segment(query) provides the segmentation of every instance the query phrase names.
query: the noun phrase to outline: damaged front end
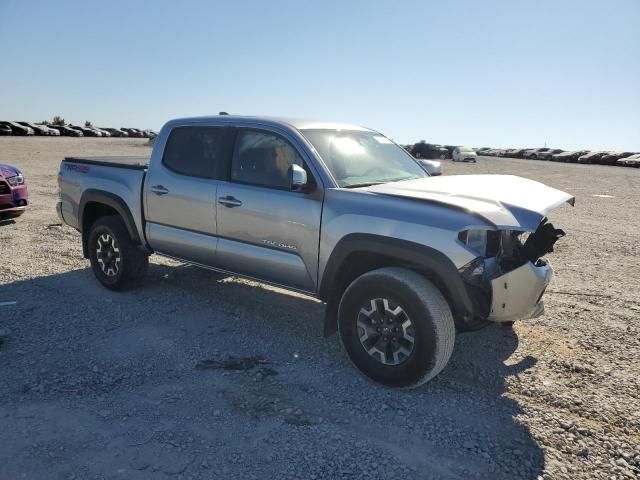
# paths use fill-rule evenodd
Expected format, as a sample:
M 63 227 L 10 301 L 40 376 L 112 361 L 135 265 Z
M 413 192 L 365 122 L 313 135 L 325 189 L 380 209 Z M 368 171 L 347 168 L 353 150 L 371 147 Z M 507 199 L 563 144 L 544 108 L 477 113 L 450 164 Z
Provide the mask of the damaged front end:
M 480 229 L 466 230 L 459 233 L 458 240 L 479 256 L 459 270 L 462 277 L 474 299 L 478 314 L 482 318 L 497 322 L 506 322 L 537 317 L 544 312 L 542 296 L 552 277 L 552 268 L 542 257 L 553 250 L 555 243 L 565 235 L 565 231 L 555 228 L 545 217 L 534 232 L 510 230 L 490 230 Z

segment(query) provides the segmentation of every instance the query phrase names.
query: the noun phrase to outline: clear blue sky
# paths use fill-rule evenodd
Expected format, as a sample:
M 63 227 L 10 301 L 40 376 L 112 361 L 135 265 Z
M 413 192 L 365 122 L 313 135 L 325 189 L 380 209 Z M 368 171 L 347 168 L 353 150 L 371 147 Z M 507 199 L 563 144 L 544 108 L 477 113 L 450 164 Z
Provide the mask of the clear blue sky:
M 640 150 L 640 0 L 432 1 L 278 1 L 124 1 L 0 0 L 0 73 L 0 118 L 33 121 L 48 119 L 57 114 L 76 124 L 88 120 L 99 126 L 158 128 L 171 117 L 214 114 L 222 110 L 234 113 L 276 115 L 344 121 L 373 127 L 402 143 L 425 139 L 432 142 L 484 146 L 553 146 L 569 148 Z

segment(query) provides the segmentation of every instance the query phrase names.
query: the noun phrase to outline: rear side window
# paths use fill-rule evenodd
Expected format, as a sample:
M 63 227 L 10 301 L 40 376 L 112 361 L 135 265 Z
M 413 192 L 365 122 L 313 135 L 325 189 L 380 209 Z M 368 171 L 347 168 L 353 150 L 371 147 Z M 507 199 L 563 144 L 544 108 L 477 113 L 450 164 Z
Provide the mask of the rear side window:
M 232 130 L 224 127 L 196 127 L 186 126 L 174 128 L 170 134 L 165 149 L 162 163 L 171 170 L 179 174 L 190 176 L 217 179 L 223 178 L 232 143 Z

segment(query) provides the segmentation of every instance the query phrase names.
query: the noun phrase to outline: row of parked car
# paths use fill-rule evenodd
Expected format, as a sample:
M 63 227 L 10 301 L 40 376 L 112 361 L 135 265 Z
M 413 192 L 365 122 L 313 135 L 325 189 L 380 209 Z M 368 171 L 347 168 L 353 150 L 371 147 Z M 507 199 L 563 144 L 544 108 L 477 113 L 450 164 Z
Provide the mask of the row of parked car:
M 0 121 L 0 135 L 15 135 L 22 136 L 39 135 L 43 136 L 104 137 L 121 137 L 144 138 L 154 138 L 158 134 L 152 130 L 142 130 L 134 128 L 114 128 L 86 126 L 83 127 L 71 124 L 63 125 L 57 125 L 41 123 L 8 121 Z
M 499 157 L 520 158 L 534 160 L 542 160 L 572 163 L 629 166 L 640 168 L 640 153 L 636 152 L 626 152 L 600 151 L 592 152 L 587 150 L 567 151 L 556 148 L 546 148 L 524 149 L 520 148 L 506 149 L 495 149 L 488 147 L 474 149 L 478 155 Z

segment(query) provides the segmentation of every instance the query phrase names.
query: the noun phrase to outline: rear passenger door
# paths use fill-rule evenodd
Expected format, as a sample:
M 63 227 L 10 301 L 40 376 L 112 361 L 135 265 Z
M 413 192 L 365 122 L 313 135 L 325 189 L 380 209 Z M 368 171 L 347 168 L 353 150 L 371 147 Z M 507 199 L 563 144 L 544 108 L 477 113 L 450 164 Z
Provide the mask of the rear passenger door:
M 175 128 L 170 132 L 164 151 L 161 163 L 153 164 L 149 170 L 144 191 L 145 203 L 146 236 L 150 246 L 157 252 L 207 265 L 214 265 L 217 242 L 216 231 L 216 204 L 218 179 L 224 177 L 233 144 L 233 129 L 219 126 L 181 126 Z
M 218 204 L 217 230 L 219 238 L 216 259 L 217 266 L 223 269 L 292 288 L 312 292 L 316 290 L 318 261 L 318 247 L 323 195 L 322 184 L 305 162 L 299 151 L 284 137 L 268 130 L 240 128 L 237 134 L 228 180 L 219 182 L 217 198 Z M 291 164 L 297 164 L 307 171 L 308 188 L 304 192 L 291 191 L 288 171 Z

